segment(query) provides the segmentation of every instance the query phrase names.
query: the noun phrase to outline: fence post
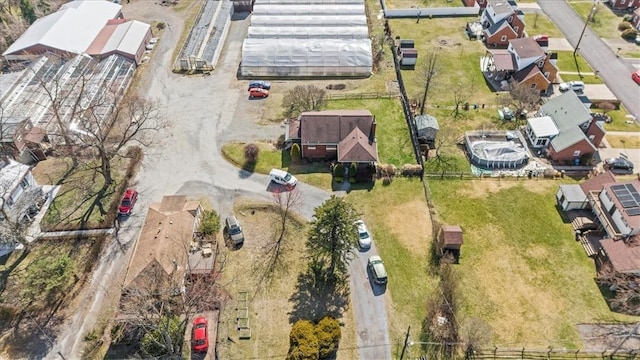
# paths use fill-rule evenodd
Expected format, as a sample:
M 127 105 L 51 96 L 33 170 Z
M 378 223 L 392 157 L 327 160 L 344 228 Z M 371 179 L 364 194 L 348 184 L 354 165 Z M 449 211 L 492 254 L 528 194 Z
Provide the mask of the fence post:
M 460 175 L 460 179 L 463 179 L 464 172 L 461 171 Z
M 523 347 L 521 354 L 521 359 L 524 359 L 525 348 Z
M 550 356 L 551 351 L 552 353 L 552 348 L 549 348 L 549 350 L 547 354 L 547 358 L 550 359 L 551 359 Z
M 494 360 L 496 359 L 497 355 L 497 347 L 494 347 L 493 356 L 494 356 Z

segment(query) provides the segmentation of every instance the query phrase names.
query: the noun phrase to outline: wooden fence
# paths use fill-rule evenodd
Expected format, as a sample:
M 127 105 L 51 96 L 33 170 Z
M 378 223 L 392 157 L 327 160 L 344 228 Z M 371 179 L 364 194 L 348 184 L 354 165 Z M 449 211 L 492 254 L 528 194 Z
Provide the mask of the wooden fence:
M 389 99 L 396 98 L 400 97 L 400 94 L 395 92 L 364 92 L 362 93 L 330 93 L 326 94 L 327 100 L 341 100 L 364 99 Z
M 596 359 L 619 360 L 625 360 L 640 359 L 640 353 L 635 352 L 623 351 L 606 350 L 602 352 L 588 352 L 580 350 L 573 350 L 551 349 L 546 350 L 536 349 L 505 349 L 495 348 L 493 349 L 476 349 L 467 352 L 465 359 L 469 360 L 492 359 L 550 360 L 554 359 L 563 360 Z

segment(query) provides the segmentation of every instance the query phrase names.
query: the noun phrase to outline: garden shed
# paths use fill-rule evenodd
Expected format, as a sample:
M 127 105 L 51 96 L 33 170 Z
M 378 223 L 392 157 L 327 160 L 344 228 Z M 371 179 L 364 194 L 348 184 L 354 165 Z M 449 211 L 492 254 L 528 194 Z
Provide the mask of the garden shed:
M 426 114 L 422 115 L 415 116 L 415 121 L 418 138 L 419 142 L 425 144 L 429 145 L 430 149 L 434 147 L 439 127 L 437 119 L 433 116 Z
M 455 263 L 459 262 L 460 251 L 463 243 L 463 233 L 461 227 L 457 225 L 444 225 L 440 230 L 438 238 L 438 247 L 442 256 L 449 254 L 452 256 Z

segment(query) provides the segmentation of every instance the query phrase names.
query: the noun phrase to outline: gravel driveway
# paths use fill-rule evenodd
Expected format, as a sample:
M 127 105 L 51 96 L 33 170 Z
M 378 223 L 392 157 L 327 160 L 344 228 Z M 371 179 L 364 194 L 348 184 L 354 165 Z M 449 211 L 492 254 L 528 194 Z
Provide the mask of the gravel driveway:
M 164 21 L 167 26 L 155 49 L 150 62 L 146 64 L 147 77 L 140 88 L 146 90 L 147 97 L 158 99 L 172 126 L 163 131 L 161 145 L 145 150 L 145 158 L 134 185 L 140 193 L 136 212 L 126 223 L 120 232 L 119 241 L 111 244 L 96 269 L 91 282 L 77 299 L 78 307 L 74 315 L 68 322 L 49 353 L 46 359 L 79 358 L 84 346 L 83 336 L 94 328 L 103 308 L 116 305 L 108 302 L 118 292 L 108 289 L 119 289 L 126 272 L 127 265 L 149 204 L 160 201 L 163 195 L 181 194 L 209 198 L 218 212 L 230 211 L 235 197 L 248 196 L 269 201 L 271 196 L 267 189 L 269 181 L 266 175 L 247 173 L 226 162 L 220 154 L 220 147 L 224 141 L 240 139 L 274 139 L 284 132 L 283 125 L 258 126 L 254 115 L 265 100 L 248 100 L 245 83 L 236 79 L 242 44 L 249 19 L 233 20 L 229 34 L 217 68 L 211 76 L 184 76 L 171 73 L 171 57 L 184 27 L 184 22 L 177 13 L 161 5 L 147 1 L 135 1 L 124 5 L 123 13 L 129 18 L 149 22 Z M 363 359 L 390 359 L 387 321 L 383 295 L 375 297 L 370 288 L 362 288 L 362 284 L 368 283 L 362 261 L 367 259 L 360 256 L 352 265 L 352 298 L 356 312 L 356 324 L 358 331 L 358 345 Z M 312 218 L 314 208 L 322 203 L 330 194 L 320 189 L 300 183 L 298 186 L 305 200 L 299 212 L 308 219 Z

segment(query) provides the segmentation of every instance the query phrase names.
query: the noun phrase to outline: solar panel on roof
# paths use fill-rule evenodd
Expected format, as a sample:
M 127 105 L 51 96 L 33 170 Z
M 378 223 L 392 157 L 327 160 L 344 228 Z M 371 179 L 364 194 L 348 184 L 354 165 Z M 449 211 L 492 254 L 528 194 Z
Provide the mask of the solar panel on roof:
M 635 191 L 635 187 L 632 185 L 634 184 L 628 183 L 624 185 L 626 186 L 626 187 L 630 192 Z
M 612 185 L 611 188 L 615 192 L 616 190 L 625 189 L 626 189 L 625 185 L 623 184 L 618 184 L 616 185 Z
M 640 215 L 640 207 L 636 207 L 634 208 L 626 209 L 627 214 L 631 216 L 633 216 Z
M 622 206 L 626 209 L 629 208 L 638 207 L 638 205 L 634 200 L 631 200 L 627 201 L 621 201 Z

